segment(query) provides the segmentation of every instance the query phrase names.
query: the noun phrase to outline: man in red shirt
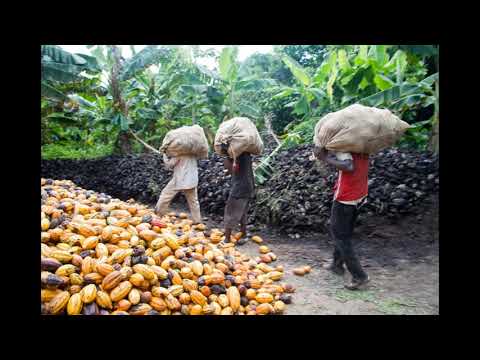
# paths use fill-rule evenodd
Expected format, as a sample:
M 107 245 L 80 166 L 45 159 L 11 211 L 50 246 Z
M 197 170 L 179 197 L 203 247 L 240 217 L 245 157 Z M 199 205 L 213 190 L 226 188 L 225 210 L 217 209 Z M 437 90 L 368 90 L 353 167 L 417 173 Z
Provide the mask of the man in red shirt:
M 330 152 L 323 148 L 315 147 L 314 152 L 315 157 L 329 164 L 334 166 L 340 171 L 334 189 L 334 197 L 331 211 L 330 226 L 330 233 L 335 243 L 335 247 L 332 263 L 327 266 L 327 269 L 339 275 L 343 275 L 345 271 L 344 263 L 352 276 L 352 281 L 344 286 L 348 289 L 354 290 L 359 288 L 368 283 L 369 278 L 363 269 L 354 251 L 352 244 L 352 237 L 354 226 L 358 213 L 358 209 L 362 202 L 368 196 L 368 174 L 369 160 L 368 155 L 361 154 L 339 153 Z

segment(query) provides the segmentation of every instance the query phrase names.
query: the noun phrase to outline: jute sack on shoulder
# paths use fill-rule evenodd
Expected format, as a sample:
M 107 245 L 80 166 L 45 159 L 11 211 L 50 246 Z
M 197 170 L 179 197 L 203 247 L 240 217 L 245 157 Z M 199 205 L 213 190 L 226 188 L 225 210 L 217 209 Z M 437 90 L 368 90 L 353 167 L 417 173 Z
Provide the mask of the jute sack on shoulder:
M 354 104 L 339 111 L 328 114 L 318 121 L 315 127 L 314 134 L 314 142 L 316 146 L 324 147 L 328 150 L 343 152 L 348 152 L 368 154 L 372 154 L 382 149 L 394 145 L 410 126 L 410 125 L 400 119 L 388 110 L 364 106 L 359 104 Z
M 169 131 L 164 138 L 160 150 L 170 157 L 175 157 L 185 155 L 195 156 L 199 159 L 204 159 L 208 158 L 208 151 L 209 149 L 207 140 L 203 128 L 197 125 L 185 126 Z
M 240 155 L 245 152 L 255 155 L 260 155 L 262 152 L 264 147 L 263 142 L 254 123 L 250 119 L 243 117 L 236 117 L 222 123 L 217 131 L 215 138 L 214 147 L 216 152 L 221 155 L 224 155 L 221 148 L 221 144 L 230 144 L 229 149 L 229 154 L 232 158 L 236 158 Z

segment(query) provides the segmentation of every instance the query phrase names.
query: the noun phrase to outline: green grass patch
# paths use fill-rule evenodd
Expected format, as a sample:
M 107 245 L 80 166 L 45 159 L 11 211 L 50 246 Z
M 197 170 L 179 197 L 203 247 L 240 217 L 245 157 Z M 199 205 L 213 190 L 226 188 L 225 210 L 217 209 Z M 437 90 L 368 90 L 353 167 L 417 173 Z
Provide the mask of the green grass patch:
M 84 146 L 77 144 L 73 143 L 56 143 L 52 144 L 43 145 L 41 149 L 41 154 L 42 158 L 47 160 L 52 159 L 88 159 L 106 156 L 111 155 L 113 151 L 113 144 L 96 144 L 88 146 Z
M 376 305 L 377 310 L 385 314 L 396 315 L 406 314 L 407 308 L 412 308 L 418 306 L 413 300 L 394 298 L 382 299 L 378 299 L 375 292 L 371 290 L 358 291 L 353 291 L 342 289 L 334 291 L 334 295 L 337 300 L 341 302 L 345 302 L 355 300 L 359 300 L 372 303 Z

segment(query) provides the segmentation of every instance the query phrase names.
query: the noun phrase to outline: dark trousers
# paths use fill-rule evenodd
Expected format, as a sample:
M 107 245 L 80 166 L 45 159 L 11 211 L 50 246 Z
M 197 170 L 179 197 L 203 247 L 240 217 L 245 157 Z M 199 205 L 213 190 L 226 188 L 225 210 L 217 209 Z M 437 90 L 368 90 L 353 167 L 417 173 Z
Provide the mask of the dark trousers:
M 352 244 L 352 237 L 354 226 L 358 214 L 357 205 L 348 205 L 333 201 L 331 212 L 330 227 L 330 234 L 335 243 L 334 258 L 334 265 L 341 267 L 344 263 L 354 279 L 364 279 L 368 276 L 364 271 L 354 251 Z

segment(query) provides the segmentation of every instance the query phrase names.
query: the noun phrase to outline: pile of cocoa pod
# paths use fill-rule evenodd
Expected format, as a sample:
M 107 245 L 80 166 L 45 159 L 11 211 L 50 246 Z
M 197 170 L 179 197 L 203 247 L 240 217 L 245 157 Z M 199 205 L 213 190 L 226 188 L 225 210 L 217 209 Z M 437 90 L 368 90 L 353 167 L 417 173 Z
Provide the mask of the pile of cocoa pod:
M 205 224 L 193 224 L 186 213 L 170 213 L 162 218 L 156 217 L 152 210 L 131 200 L 126 202 L 77 187 L 72 181 L 41 179 L 41 186 L 41 310 L 42 314 L 63 315 L 261 315 L 284 313 L 286 305 L 291 302 L 294 286 L 278 283 L 285 273 L 283 267 L 270 265 L 278 258 L 264 246 L 261 257 L 253 259 L 237 251 L 235 242 L 241 238 L 241 232 L 231 237 L 233 241 L 227 244 L 221 243 L 224 237 L 219 229 L 207 229 Z M 263 240 L 256 235 L 253 240 L 259 243 Z

